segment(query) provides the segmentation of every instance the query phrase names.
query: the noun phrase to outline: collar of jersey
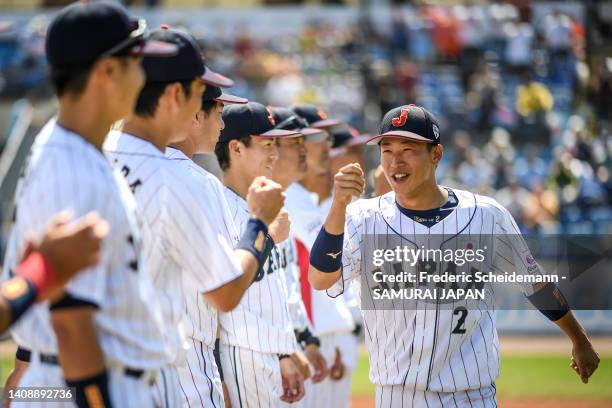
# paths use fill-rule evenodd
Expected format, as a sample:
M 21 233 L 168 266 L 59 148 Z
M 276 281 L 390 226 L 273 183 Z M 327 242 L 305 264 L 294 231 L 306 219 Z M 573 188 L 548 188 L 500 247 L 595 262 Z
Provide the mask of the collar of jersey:
M 83 136 L 69 129 L 68 129 L 57 123 L 56 118 L 52 118 L 47 124 L 44 129 L 48 126 L 50 132 L 46 141 L 50 145 L 66 145 L 66 146 L 78 144 L 91 153 L 95 157 L 106 164 L 109 164 L 105 157 L 103 151 L 101 151 Z
M 117 151 L 128 153 L 139 154 L 150 156 L 164 157 L 164 152 L 159 151 L 152 143 L 146 140 L 132 134 L 121 131 L 120 134 L 120 138 L 124 139 L 126 143 L 124 143 L 121 147 L 117 146 Z
M 190 158 L 185 155 L 182 151 L 176 148 L 169 146 L 166 149 L 165 156 L 170 159 L 173 160 L 191 160 Z

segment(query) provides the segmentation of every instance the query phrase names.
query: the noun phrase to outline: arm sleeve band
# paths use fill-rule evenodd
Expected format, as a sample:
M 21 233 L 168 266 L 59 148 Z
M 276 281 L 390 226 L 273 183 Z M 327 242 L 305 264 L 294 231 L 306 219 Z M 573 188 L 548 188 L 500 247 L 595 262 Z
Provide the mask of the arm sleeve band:
M 256 258 L 261 269 L 269 253 L 265 254 L 266 243 L 266 239 L 268 231 L 267 226 L 260 220 L 251 218 L 248 222 L 244 233 L 241 239 L 236 246 L 237 249 L 242 249 L 251 252 Z
M 261 258 L 258 269 L 253 282 L 261 281 L 264 277 L 266 273 L 265 264 L 271 252 L 275 245 L 273 240 L 270 235 L 266 234 L 264 242 L 264 247 L 261 254 Z
M 31 359 L 31 351 L 20 346 L 18 346 L 15 357 L 18 360 L 29 363 Z
M 223 383 L 224 380 L 224 375 L 222 369 L 220 354 L 220 340 L 216 338 L 213 353 L 214 357 L 218 370 L 220 378 L 220 379 Z
M 36 302 L 37 292 L 33 283 L 23 277 L 17 276 L 3 283 L 0 290 L 0 294 L 9 307 L 10 313 L 10 326 L 16 321 Z
M 81 299 L 73 296 L 69 294 L 67 294 L 50 306 L 50 310 L 54 310 L 70 308 L 85 307 L 92 307 L 97 310 L 99 307 L 98 305 L 88 300 Z
M 48 289 L 55 279 L 55 270 L 51 264 L 43 255 L 38 252 L 33 252 L 17 267 L 17 274 L 32 283 L 38 295 L 41 294 Z
M 331 273 L 337 272 L 342 266 L 342 254 L 344 234 L 336 235 L 329 234 L 324 227 L 322 227 L 312 247 L 310 255 L 310 264 L 318 270 L 322 272 Z
M 549 283 L 530 296 L 528 296 L 529 301 L 543 314 L 551 321 L 556 321 L 562 318 L 570 309 L 568 304 L 565 298 L 557 286 L 551 283 Z
M 315 344 L 313 345 L 320 346 L 320 339 L 312 334 L 308 328 L 301 331 L 295 331 L 296 339 L 299 345 L 304 349 L 308 345 Z
M 75 389 L 75 402 L 78 408 L 108 408 L 112 407 L 111 402 L 108 385 L 108 377 L 106 371 L 101 372 L 103 373 L 82 380 L 72 381 L 66 380 L 67 385 Z

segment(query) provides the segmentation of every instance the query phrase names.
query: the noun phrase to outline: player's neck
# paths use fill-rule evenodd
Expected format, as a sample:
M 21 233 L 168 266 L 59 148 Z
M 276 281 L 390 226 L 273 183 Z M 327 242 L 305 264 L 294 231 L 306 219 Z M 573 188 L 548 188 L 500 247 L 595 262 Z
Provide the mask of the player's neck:
M 174 142 L 170 144 L 170 146 L 176 149 L 181 151 L 184 155 L 191 159 L 193 159 L 193 157 L 195 153 L 195 144 L 194 144 L 192 139 L 188 137 L 185 141 L 179 142 Z
M 230 168 L 224 171 L 223 178 L 223 184 L 231 190 L 241 197 L 246 200 L 248 189 L 252 181 L 252 178 L 243 176 L 245 175 L 242 172 L 238 171 L 234 168 L 230 167 Z
M 331 196 L 332 186 L 332 180 L 330 174 L 315 174 L 307 173 L 305 177 L 300 180 L 300 185 L 301 184 L 309 191 L 317 194 L 319 199 L 318 205 L 324 200 Z
M 434 183 L 432 184 L 424 185 L 414 194 L 408 195 L 404 195 L 396 193 L 396 201 L 401 207 L 412 210 L 423 211 L 441 207 L 448 199 L 448 191 Z
M 114 122 L 114 119 L 109 119 L 107 115 L 94 104 L 84 102 L 82 98 L 75 99 L 69 96 L 64 96 L 60 101 L 56 123 L 62 127 L 81 136 L 95 146 L 98 150 L 102 150 L 102 146 L 107 135 Z
M 157 118 L 145 118 L 138 116 L 133 116 L 123 125 L 123 131 L 137 137 L 150 142 L 160 151 L 164 153 L 173 132 L 165 126 L 162 121 Z

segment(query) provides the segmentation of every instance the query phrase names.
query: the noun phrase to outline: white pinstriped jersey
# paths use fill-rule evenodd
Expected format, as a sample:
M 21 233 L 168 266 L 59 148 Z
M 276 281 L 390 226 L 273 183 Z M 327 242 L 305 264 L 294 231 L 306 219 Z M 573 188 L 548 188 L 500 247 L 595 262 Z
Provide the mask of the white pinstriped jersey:
M 324 222 L 321 212 L 311 192 L 298 183 L 294 183 L 287 188 L 285 206 L 292 220 L 291 228 L 296 237 L 305 247 L 309 252 Z M 310 289 L 312 324 L 316 336 L 341 332 L 349 332 L 354 329 L 355 324 L 350 311 L 342 298 L 332 299 L 325 295 L 325 291 Z
M 366 341 L 371 362 L 370 379 L 376 385 L 404 385 L 418 391 L 450 392 L 487 387 L 494 383 L 499 371 L 499 352 L 493 305 L 486 305 L 486 299 L 462 316 L 450 307 L 445 310 L 411 308 L 411 310 L 362 310 Z M 371 199 L 362 199 L 350 205 L 347 209 L 343 255 L 343 278 L 327 291 L 330 296 L 337 296 L 350 281 L 359 299 L 362 300 L 359 278 L 363 271 L 362 255 L 363 235 L 370 234 L 383 237 L 394 234 L 402 237 L 402 242 L 413 242 L 429 235 L 449 235 L 474 241 L 494 236 L 492 253 L 496 254 L 489 266 L 495 271 L 516 271 L 521 274 L 539 273 L 539 266 L 527 265 L 533 259 L 512 217 L 507 210 L 491 198 L 453 189 L 459 203 L 451 214 L 430 228 L 414 221 L 398 209 L 393 192 Z M 515 237 L 511 245 L 498 238 L 505 234 Z M 532 288 L 526 284 L 522 289 L 529 295 Z M 462 318 L 463 322 L 461 330 L 456 330 Z
M 51 119 L 36 138 L 17 190 L 15 220 L 6 257 L 5 271 L 14 270 L 24 246 L 24 238 L 31 233 L 36 238 L 41 237 L 51 217 L 63 209 L 69 209 L 78 217 L 95 210 L 110 223 L 110 232 L 103 244 L 99 264 L 78 274 L 67 286 L 67 292 L 74 297 L 97 304 L 100 308 L 93 314 L 98 336 L 107 364 L 124 365 L 139 368 L 154 368 L 170 362 L 163 340 L 161 313 L 145 264 L 142 260 L 139 226 L 135 211 L 136 203 L 121 175 L 113 171 L 103 154 L 82 137 L 58 125 Z M 12 332 L 18 345 L 44 353 L 57 354 L 56 338 L 50 323 L 48 303 L 35 305 L 23 318 Z
M 286 265 L 285 272 L 285 281 L 287 293 L 287 302 L 293 328 L 300 331 L 310 327 L 305 307 L 302 298 L 301 290 L 300 273 L 297 256 L 297 251 L 294 234 L 290 231 L 288 239 L 277 245 L 281 259 L 281 263 Z
M 145 225 L 145 255 L 152 273 L 153 282 L 160 292 L 166 323 L 167 341 L 172 345 L 176 355 L 183 347 L 183 338 L 175 332 L 181 321 L 187 335 L 210 346 L 214 345 L 217 327 L 217 312 L 205 300 L 203 294 L 224 285 L 242 274 L 241 268 L 232 257 L 231 243 L 223 236 L 214 232 L 207 204 L 203 197 L 201 188 L 186 169 L 177 162 L 167 158 L 149 142 L 122 132 L 111 132 L 105 144 L 105 149 L 115 166 L 121 170 L 134 191 Z
M 247 290 L 238 306 L 230 312 L 220 314 L 220 340 L 223 344 L 241 347 L 264 353 L 285 353 L 289 354 L 295 351 L 297 346 L 288 307 L 285 279 L 285 260 L 281 256 L 276 245 L 272 250 L 263 268 L 264 272 L 261 280 L 253 282 Z M 243 234 L 250 216 L 246 201 L 231 190 L 225 186 L 225 194 L 232 218 L 236 223 L 241 235 Z

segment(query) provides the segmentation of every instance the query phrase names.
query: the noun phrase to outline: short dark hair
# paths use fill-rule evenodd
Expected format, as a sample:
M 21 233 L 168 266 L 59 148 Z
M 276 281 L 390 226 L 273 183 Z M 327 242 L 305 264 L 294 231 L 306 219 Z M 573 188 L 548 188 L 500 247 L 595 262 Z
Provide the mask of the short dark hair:
M 214 100 L 208 100 L 210 101 L 206 101 L 202 102 L 202 106 L 201 109 L 207 116 L 215 109 L 216 109 L 218 102 Z
M 218 142 L 215 147 L 215 154 L 217 158 L 220 167 L 223 171 L 227 170 L 230 166 L 229 141 L 227 142 Z M 238 139 L 237 140 L 243 143 L 247 147 L 249 147 L 251 143 L 251 135 L 246 135 L 248 136 L 243 136 Z
M 89 66 L 69 67 L 55 67 L 51 66 L 49 73 L 50 81 L 58 97 L 62 97 L 65 93 L 71 93 L 79 96 L 84 90 L 89 79 L 93 65 L 87 65 Z
M 146 117 L 153 117 L 158 106 L 159 99 L 164 92 L 167 86 L 177 82 L 180 83 L 187 98 L 191 97 L 191 86 L 192 80 L 185 80 L 181 81 L 161 82 L 146 82 L 138 97 L 134 111 L 136 115 Z
M 76 66 L 66 66 L 62 67 L 54 66 L 50 66 L 49 73 L 50 81 L 58 97 L 60 97 L 68 93 L 78 96 L 84 91 L 90 76 L 93 67 L 95 63 L 95 61 L 89 64 Z M 122 68 L 126 69 L 128 62 L 128 56 L 119 56 L 118 59 Z

